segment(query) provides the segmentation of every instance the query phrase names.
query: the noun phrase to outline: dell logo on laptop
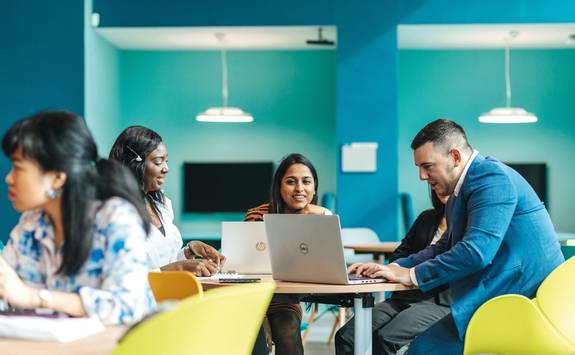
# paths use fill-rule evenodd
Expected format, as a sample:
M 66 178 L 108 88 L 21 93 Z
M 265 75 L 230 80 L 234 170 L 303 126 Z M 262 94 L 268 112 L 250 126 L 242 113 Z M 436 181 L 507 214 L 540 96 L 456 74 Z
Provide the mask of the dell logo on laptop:
M 299 249 L 302 254 L 308 254 L 309 250 L 309 248 L 307 244 L 306 243 L 302 243 L 299 245 Z
M 266 246 L 264 242 L 257 242 L 255 246 L 257 251 L 264 251 L 266 248 Z

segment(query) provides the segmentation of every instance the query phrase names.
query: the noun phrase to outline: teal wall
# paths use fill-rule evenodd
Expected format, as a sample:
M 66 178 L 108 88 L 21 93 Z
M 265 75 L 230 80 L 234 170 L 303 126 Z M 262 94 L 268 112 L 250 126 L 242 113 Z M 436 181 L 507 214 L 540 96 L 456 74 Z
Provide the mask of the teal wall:
M 242 219 L 243 214 L 182 214 L 183 162 L 188 161 L 212 161 L 219 162 L 242 161 L 278 161 L 290 152 L 299 152 L 308 156 L 317 168 L 320 182 L 320 193 L 336 190 L 335 95 L 335 51 L 228 51 L 230 105 L 239 107 L 253 114 L 255 121 L 249 124 L 200 123 L 195 121 L 196 114 L 211 106 L 219 106 L 221 102 L 221 72 L 219 51 L 120 51 L 119 78 L 120 127 L 138 124 L 152 128 L 161 134 L 168 146 L 170 173 L 166 179 L 165 192 L 172 199 L 177 223 L 186 237 L 203 237 L 219 234 L 221 220 Z
M 84 79 L 85 107 L 84 117 L 93 134 L 97 144 L 100 156 L 107 157 L 111 146 L 122 129 L 119 112 L 119 50 L 106 40 L 101 37 L 90 24 L 91 0 L 86 0 L 85 11 L 84 35 L 85 67 Z
M 572 182 L 575 171 L 572 161 L 575 156 L 575 141 L 572 137 L 575 130 L 575 92 L 572 85 L 575 81 L 575 50 L 511 50 L 511 77 L 514 106 L 520 106 L 538 115 L 540 121 L 535 124 L 509 125 L 480 124 L 477 120 L 478 115 L 496 106 L 505 106 L 504 50 L 401 50 L 399 54 L 398 92 L 399 130 L 398 150 L 399 172 L 399 191 L 411 193 L 414 199 L 414 207 L 417 213 L 429 207 L 427 184 L 418 180 L 418 171 L 413 163 L 413 155 L 409 146 L 414 135 L 428 122 L 439 117 L 445 117 L 455 120 L 465 128 L 472 146 L 484 155 L 491 155 L 508 162 L 546 162 L 548 166 L 548 199 L 550 214 L 557 230 L 561 232 L 574 232 L 575 186 Z

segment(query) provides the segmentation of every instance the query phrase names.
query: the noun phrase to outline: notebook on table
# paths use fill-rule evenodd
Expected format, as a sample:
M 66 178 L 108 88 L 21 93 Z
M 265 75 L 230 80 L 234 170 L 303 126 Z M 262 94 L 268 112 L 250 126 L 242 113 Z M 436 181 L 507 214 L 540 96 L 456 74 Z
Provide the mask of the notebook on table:
M 8 312 L 4 313 L 0 313 L 0 337 L 44 341 L 69 342 L 93 335 L 105 330 L 105 328 L 98 318 L 76 318 L 53 315 L 42 314 L 34 315 L 33 312 Z
M 339 216 L 335 215 L 308 215 L 286 214 L 265 214 L 264 221 L 268 240 L 274 279 L 287 281 L 350 285 L 383 282 L 387 281 L 382 278 L 353 277 L 347 274 L 347 269 L 344 257 Z

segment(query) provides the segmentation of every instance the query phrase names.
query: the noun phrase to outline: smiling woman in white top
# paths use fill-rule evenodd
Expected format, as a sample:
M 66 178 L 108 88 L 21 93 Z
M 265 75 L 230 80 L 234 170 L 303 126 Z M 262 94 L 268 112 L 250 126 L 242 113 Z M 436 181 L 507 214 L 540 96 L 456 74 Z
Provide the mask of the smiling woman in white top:
M 165 181 L 165 176 L 169 172 L 167 148 L 159 134 L 143 126 L 132 126 L 125 129 L 117 138 L 110 152 L 110 159 L 119 161 L 131 170 L 140 184 L 152 226 L 146 245 L 151 270 L 183 270 L 190 271 L 199 276 L 208 276 L 216 272 L 225 263 L 225 257 L 210 246 L 199 241 L 191 241 L 182 248 L 182 238 L 180 232 L 173 222 L 174 216 L 171 201 L 166 197 L 161 189 Z

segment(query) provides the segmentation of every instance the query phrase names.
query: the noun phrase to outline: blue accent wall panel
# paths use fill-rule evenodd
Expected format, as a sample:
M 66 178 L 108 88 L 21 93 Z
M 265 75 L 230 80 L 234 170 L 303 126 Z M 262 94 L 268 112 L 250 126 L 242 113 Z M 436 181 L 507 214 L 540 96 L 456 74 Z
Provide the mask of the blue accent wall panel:
M 364 2 L 361 7 L 355 3 L 340 1 L 337 11 L 338 43 L 336 100 L 338 160 L 337 193 L 338 213 L 340 214 L 343 227 L 371 227 L 383 241 L 396 239 L 397 219 L 397 161 L 396 82 L 396 28 L 393 15 L 388 12 L 391 2 L 374 1 Z M 341 146 L 347 142 L 378 142 L 377 161 L 377 173 L 342 173 L 340 164 Z
M 0 58 L 0 131 L 2 135 L 15 120 L 43 109 L 54 108 L 63 108 L 83 114 L 83 72 L 84 68 L 83 45 L 83 2 L 78 0 L 45 1 L 41 0 L 5 0 L 0 3 L 0 46 L 2 46 Z M 0 189 L 0 240 L 6 240 L 10 231 L 17 221 L 18 215 L 13 209 L 7 198 L 6 184 L 2 181 Z M 2 156 L 0 160 L 0 176 L 4 177 L 10 169 L 9 160 Z

